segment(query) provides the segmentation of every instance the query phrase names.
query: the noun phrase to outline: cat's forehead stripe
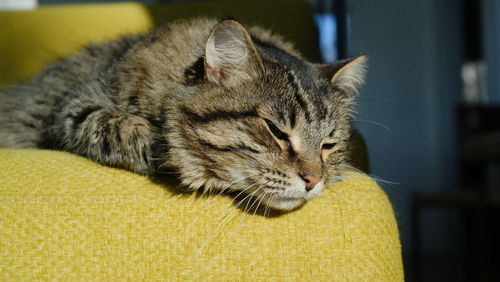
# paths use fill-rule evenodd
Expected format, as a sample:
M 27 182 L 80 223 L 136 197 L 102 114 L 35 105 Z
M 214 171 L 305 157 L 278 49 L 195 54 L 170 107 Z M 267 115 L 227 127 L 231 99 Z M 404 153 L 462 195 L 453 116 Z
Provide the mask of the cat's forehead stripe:
M 296 114 L 297 116 L 296 110 L 297 109 L 293 108 L 289 111 L 289 114 L 290 126 L 292 129 L 295 128 L 296 124 L 296 117 L 297 119 Z
M 200 123 L 207 123 L 212 121 L 223 120 L 230 120 L 246 118 L 253 117 L 257 117 L 257 112 L 255 107 L 249 110 L 243 111 L 237 111 L 215 110 L 199 114 L 184 106 L 181 108 L 181 112 L 188 116 L 190 120 Z
M 258 41 L 256 42 L 260 50 L 264 55 L 266 57 L 274 59 L 286 69 L 286 75 L 288 83 L 294 93 L 294 97 L 299 107 L 299 109 L 303 114 L 306 122 L 311 123 L 315 120 L 317 121 L 326 119 L 329 111 L 329 109 L 326 105 L 325 96 L 328 96 L 329 92 L 327 88 L 324 84 L 318 82 L 319 74 L 310 65 L 306 64 L 301 60 L 272 45 Z
M 298 92 L 300 88 L 292 71 L 288 71 L 287 74 L 287 79 L 290 86 L 292 87 L 293 91 Z
M 268 42 L 264 42 L 255 38 L 252 39 L 256 44 L 261 53 L 266 57 L 273 59 L 277 61 L 282 65 L 293 71 L 293 73 L 298 83 L 302 89 L 307 90 L 314 88 L 314 78 L 316 75 L 312 69 L 300 59 L 282 50 L 276 46 Z
M 294 93 L 294 96 L 296 101 L 300 107 L 301 112 L 302 111 L 307 122 L 312 122 L 311 115 L 310 111 L 307 104 L 302 95 L 299 91 L 298 91 Z

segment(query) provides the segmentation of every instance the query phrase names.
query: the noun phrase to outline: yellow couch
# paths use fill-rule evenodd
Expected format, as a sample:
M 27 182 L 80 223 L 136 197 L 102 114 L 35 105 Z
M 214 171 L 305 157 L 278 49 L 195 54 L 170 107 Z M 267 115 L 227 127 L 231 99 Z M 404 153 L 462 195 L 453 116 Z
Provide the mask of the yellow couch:
M 114 168 L 105 167 L 73 154 L 52 151 L 0 149 L 0 281 L 35 280 L 150 280 L 305 281 L 403 281 L 400 240 L 392 208 L 385 194 L 369 176 L 353 172 L 347 173 L 345 181 L 328 188 L 320 198 L 311 201 L 298 211 L 274 217 L 265 217 L 245 213 L 235 207 L 230 196 L 201 197 L 194 194 L 179 194 L 145 177 Z M 29 12 L 0 12 L 0 82 L 6 84 L 25 79 L 38 71 L 44 64 L 57 57 L 75 52 L 79 46 L 90 41 L 111 38 L 123 33 L 144 31 L 156 24 L 150 8 L 136 3 L 100 5 L 80 5 L 45 7 Z M 297 1 L 295 9 L 303 10 L 308 7 Z M 163 8 L 162 14 L 170 12 L 170 8 Z

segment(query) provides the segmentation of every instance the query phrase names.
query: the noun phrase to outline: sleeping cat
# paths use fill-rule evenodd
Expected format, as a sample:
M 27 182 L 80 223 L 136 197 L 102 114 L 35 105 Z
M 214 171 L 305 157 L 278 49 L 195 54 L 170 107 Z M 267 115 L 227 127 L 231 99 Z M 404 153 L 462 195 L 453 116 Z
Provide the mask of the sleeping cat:
M 125 36 L 117 40 L 88 46 L 80 53 L 57 61 L 28 82 L 0 91 L 0 147 L 23 148 L 49 148 L 76 153 L 105 165 L 123 168 L 145 175 L 154 175 L 166 168 L 175 169 L 183 185 L 193 190 L 216 191 L 224 190 L 241 191 L 260 199 L 264 205 L 281 210 L 290 210 L 319 195 L 325 186 L 338 180 L 349 157 L 353 100 L 363 80 L 366 58 L 362 56 L 325 65 L 313 64 L 303 60 L 291 44 L 259 27 L 246 28 L 235 20 L 194 19 L 172 23 L 144 35 Z

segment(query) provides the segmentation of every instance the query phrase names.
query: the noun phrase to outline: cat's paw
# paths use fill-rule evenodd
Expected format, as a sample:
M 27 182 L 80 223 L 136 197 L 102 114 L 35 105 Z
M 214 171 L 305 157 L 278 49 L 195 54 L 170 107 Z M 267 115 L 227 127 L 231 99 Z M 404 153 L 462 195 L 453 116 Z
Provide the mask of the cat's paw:
M 128 115 L 120 118 L 116 123 L 117 129 L 117 146 L 121 152 L 119 157 L 121 160 L 117 165 L 141 174 L 151 174 L 153 169 L 152 151 L 151 146 L 153 143 L 155 138 L 152 127 L 148 121 L 140 117 Z

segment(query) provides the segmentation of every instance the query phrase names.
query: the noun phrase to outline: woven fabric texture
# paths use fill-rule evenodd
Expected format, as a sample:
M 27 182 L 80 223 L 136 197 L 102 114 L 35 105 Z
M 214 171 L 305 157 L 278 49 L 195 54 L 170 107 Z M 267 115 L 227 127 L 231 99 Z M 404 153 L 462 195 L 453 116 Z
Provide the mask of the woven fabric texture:
M 385 194 L 370 177 L 349 171 L 345 181 L 328 188 L 321 197 L 311 201 L 297 211 L 271 218 L 245 213 L 236 207 L 231 196 L 198 196 L 194 194 L 179 194 L 145 177 L 126 171 L 102 166 L 84 158 L 69 153 L 40 150 L 22 150 L 0 149 L 0 281 L 35 280 L 167 280 L 326 281 L 403 281 L 400 240 L 392 208 Z

